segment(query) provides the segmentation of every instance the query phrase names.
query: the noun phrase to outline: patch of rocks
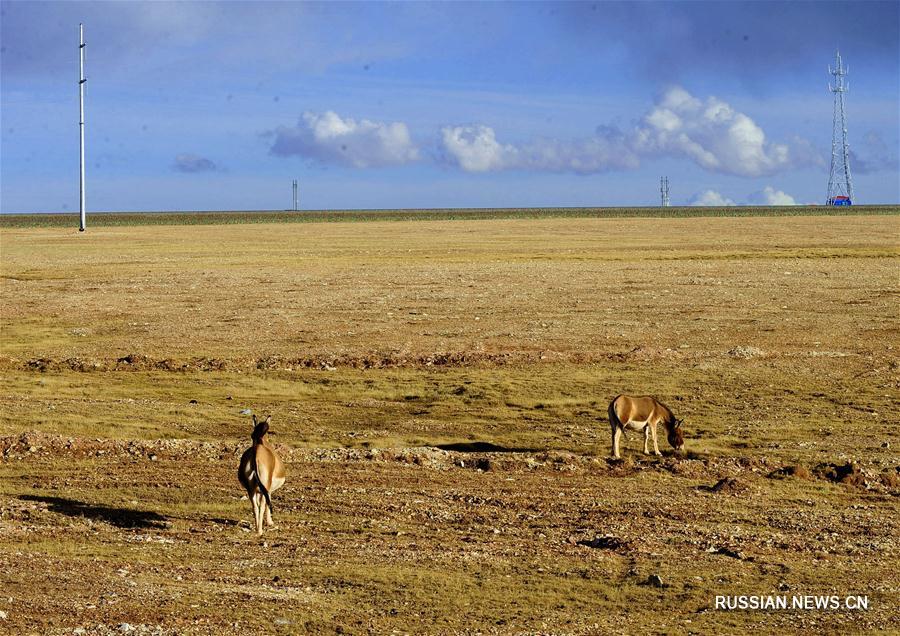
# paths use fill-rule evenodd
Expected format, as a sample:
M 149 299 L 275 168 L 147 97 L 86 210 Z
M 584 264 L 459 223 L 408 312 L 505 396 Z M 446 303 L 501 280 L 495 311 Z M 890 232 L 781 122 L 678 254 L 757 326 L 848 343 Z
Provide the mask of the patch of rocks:
M 825 462 L 818 465 L 812 471 L 818 477 L 836 483 L 877 491 L 897 491 L 900 487 L 900 466 L 892 467 L 882 470 L 871 468 L 862 468 L 856 461 L 850 461 L 844 464 L 838 464 Z
M 162 627 L 161 625 L 135 624 L 125 622 L 115 625 L 98 624 L 89 626 L 82 626 L 60 630 L 54 630 L 51 634 L 78 636 L 119 636 L 126 634 L 133 636 L 168 636 L 175 633 Z
M 659 575 L 655 574 L 651 574 L 645 581 L 640 584 L 644 585 L 659 588 L 664 588 L 668 586 Z
M 130 457 L 136 460 L 156 461 L 161 458 L 171 459 L 198 458 L 213 461 L 240 456 L 246 445 L 236 444 L 203 442 L 183 439 L 139 440 L 121 440 L 98 438 L 73 438 L 30 431 L 16 435 L 0 437 L 0 456 L 10 460 L 52 456 L 86 457 L 91 456 L 108 456 Z
M 765 352 L 758 348 L 751 346 L 738 346 L 729 350 L 727 353 L 730 357 L 744 359 L 748 359 L 763 356 Z
M 705 486 L 700 488 L 712 493 L 736 495 L 747 490 L 748 486 L 742 481 L 731 477 L 727 477 L 719 480 L 716 484 L 707 487 Z
M 614 551 L 628 551 L 631 547 L 631 542 L 611 535 L 604 535 L 602 536 L 596 536 L 590 539 L 573 540 L 576 545 L 582 546 L 594 549 L 598 549 Z
M 768 476 L 774 479 L 781 479 L 790 477 L 804 480 L 808 480 L 812 478 L 812 475 L 808 469 L 801 465 L 787 465 L 772 471 Z
M 725 546 L 712 546 L 706 549 L 706 553 L 722 555 L 739 560 L 753 561 L 753 557 L 748 556 L 740 550 Z

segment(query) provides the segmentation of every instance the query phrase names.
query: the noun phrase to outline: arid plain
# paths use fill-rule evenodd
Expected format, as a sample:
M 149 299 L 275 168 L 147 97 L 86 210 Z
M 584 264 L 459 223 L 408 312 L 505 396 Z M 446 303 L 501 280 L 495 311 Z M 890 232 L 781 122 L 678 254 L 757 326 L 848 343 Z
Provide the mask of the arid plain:
M 899 630 L 900 503 L 899 216 L 703 218 L 589 218 L 93 227 L 83 234 L 68 228 L 3 228 L 0 237 L 2 310 L 0 484 L 0 634 L 57 634 L 424 633 L 859 633 Z M 662 458 L 642 456 L 638 435 L 627 436 L 623 462 L 609 459 L 608 403 L 618 393 L 655 394 L 685 420 L 687 454 L 676 456 L 661 437 Z M 276 527 L 258 539 L 235 472 L 252 427 L 246 411 L 268 415 L 288 471 L 287 483 L 273 498 Z M 869 610 L 722 611 L 714 608 L 715 595 L 866 595 Z

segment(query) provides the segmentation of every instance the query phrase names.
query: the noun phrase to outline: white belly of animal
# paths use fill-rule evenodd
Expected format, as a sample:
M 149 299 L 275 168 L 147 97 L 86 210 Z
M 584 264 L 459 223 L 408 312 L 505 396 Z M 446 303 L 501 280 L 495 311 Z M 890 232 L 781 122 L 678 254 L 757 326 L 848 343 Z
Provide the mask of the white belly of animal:
M 624 428 L 635 431 L 641 431 L 648 426 L 649 420 L 641 422 L 630 421 L 623 425 Z
M 274 478 L 271 485 L 270 492 L 273 492 L 278 489 L 282 486 L 285 480 L 284 478 Z

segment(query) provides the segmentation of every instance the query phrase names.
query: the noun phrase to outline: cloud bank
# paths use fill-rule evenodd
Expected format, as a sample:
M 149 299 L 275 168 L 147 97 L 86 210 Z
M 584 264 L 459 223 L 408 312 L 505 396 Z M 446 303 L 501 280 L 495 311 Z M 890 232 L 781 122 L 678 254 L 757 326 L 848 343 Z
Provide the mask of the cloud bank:
M 733 176 L 752 177 L 768 176 L 791 168 L 822 164 L 822 160 L 805 140 L 795 138 L 789 143 L 775 143 L 768 140 L 764 131 L 753 119 L 715 96 L 700 100 L 681 87 L 672 87 L 663 93 L 650 108 L 626 130 L 610 125 L 600 125 L 591 136 L 565 140 L 543 137 L 517 142 L 500 140 L 492 127 L 482 123 L 442 126 L 434 156 L 443 163 L 470 173 L 486 173 L 511 170 L 579 174 L 588 174 L 637 169 L 642 161 L 671 157 L 688 160 L 707 171 Z M 271 154 L 282 157 L 299 156 L 325 163 L 357 168 L 375 168 L 418 161 L 422 156 L 405 122 L 388 123 L 345 118 L 332 111 L 322 113 L 304 112 L 296 126 L 281 126 L 268 134 L 275 138 L 270 147 Z
M 481 124 L 443 127 L 441 134 L 443 155 L 452 164 L 468 172 L 483 172 L 514 169 L 586 174 L 638 168 L 641 160 L 663 157 L 679 157 L 689 159 L 705 170 L 734 176 L 755 177 L 770 175 L 787 168 L 820 163 L 804 140 L 794 140 L 795 152 L 789 145 L 769 142 L 762 128 L 750 118 L 716 97 L 700 100 L 678 86 L 666 91 L 629 131 L 624 132 L 612 126 L 600 126 L 593 136 L 578 140 L 537 139 L 519 144 L 499 142 L 492 127 Z
M 776 206 L 789 206 L 800 205 L 792 196 L 782 191 L 776 189 L 770 186 L 766 186 L 762 191 L 753 193 L 748 198 L 749 204 L 753 205 Z
M 661 80 L 682 80 L 702 69 L 716 76 L 735 78 L 751 86 L 763 86 L 771 82 L 773 72 L 806 80 L 810 69 L 822 69 L 823 60 L 833 59 L 835 45 L 852 52 L 853 62 L 861 67 L 884 66 L 897 76 L 897 43 L 900 6 L 895 2 L 877 1 L 857 3 L 838 1 L 811 4 L 779 1 L 765 3 L 766 11 L 754 2 L 586 2 L 557 3 L 553 21 L 562 27 L 558 41 L 574 41 L 586 52 L 602 55 L 608 50 L 608 42 L 614 41 L 624 49 L 624 57 L 635 72 Z M 840 41 L 815 35 L 830 32 L 840 23 Z M 847 15 L 854 15 L 854 20 L 846 20 Z
M 709 189 L 698 192 L 688 201 L 687 206 L 699 206 L 722 207 L 742 205 L 777 206 L 786 206 L 801 205 L 792 196 L 771 186 L 767 185 L 760 191 L 749 194 L 746 201 L 740 204 L 715 190 Z
M 297 125 L 293 127 L 280 126 L 273 131 L 274 141 L 270 149 L 271 154 L 284 157 L 300 156 L 326 163 L 331 163 L 357 168 L 381 167 L 412 162 L 419 159 L 419 151 L 413 143 L 407 125 L 401 122 L 385 123 L 363 119 L 359 121 L 349 118 L 342 118 L 331 110 L 321 114 L 310 112 L 303 113 Z
M 764 132 L 749 116 L 736 111 L 727 103 L 714 97 L 701 101 L 678 86 L 667 91 L 648 114 L 644 116 L 635 131 L 634 146 L 643 155 L 665 155 L 686 157 L 707 170 L 731 175 L 755 177 L 774 173 L 791 165 L 790 151 L 787 145 L 767 142 Z
M 600 127 L 592 137 L 579 140 L 561 140 L 542 138 L 518 145 L 497 142 L 495 131 L 486 125 L 446 126 L 441 131 L 443 156 L 447 161 L 468 172 L 483 172 L 505 170 L 526 170 L 583 174 L 597 173 L 617 169 L 621 170 L 639 168 L 639 160 L 622 132 L 613 127 Z
M 698 193 L 689 201 L 688 206 L 702 206 L 717 207 L 736 206 L 735 202 L 714 190 L 709 189 Z

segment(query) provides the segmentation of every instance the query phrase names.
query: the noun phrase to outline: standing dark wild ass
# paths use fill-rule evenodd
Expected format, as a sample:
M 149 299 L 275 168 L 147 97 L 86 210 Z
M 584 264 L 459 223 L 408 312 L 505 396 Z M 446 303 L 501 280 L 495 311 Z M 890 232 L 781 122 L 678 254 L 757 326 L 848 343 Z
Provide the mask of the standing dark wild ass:
M 246 490 L 252 504 L 257 535 L 263 534 L 263 520 L 269 526 L 273 525 L 270 494 L 282 486 L 285 480 L 285 469 L 279 457 L 268 441 L 270 415 L 260 423 L 253 414 L 254 427 L 251 437 L 253 444 L 242 455 L 239 466 L 238 477 L 240 482 Z
M 677 451 L 681 451 L 684 446 L 682 426 L 683 420 L 678 420 L 667 406 L 651 396 L 632 397 L 625 395 L 619 395 L 612 400 L 608 408 L 608 412 L 612 435 L 612 453 L 614 458 L 620 458 L 619 443 L 625 429 L 644 432 L 644 454 L 649 454 L 648 441 L 652 437 L 655 456 L 660 456 L 662 452 L 658 449 L 656 426 L 661 423 L 665 426 L 669 443 Z

